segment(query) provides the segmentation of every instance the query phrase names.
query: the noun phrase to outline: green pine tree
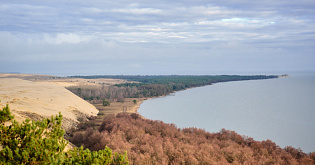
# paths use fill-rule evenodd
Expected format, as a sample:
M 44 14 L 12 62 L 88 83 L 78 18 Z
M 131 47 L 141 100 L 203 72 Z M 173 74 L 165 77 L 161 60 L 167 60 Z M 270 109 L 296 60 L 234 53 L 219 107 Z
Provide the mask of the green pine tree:
M 63 138 L 65 131 L 61 129 L 62 117 L 61 113 L 50 119 L 44 119 L 41 121 L 31 121 L 27 118 L 23 123 L 19 123 L 14 120 L 14 116 L 11 113 L 8 105 L 0 111 L 0 164 L 51 164 L 49 165 L 58 164 L 129 164 L 126 153 L 122 155 L 116 153 L 112 156 L 112 150 L 107 147 L 103 150 L 97 151 L 84 150 L 83 147 L 78 148 L 65 152 L 64 150 L 68 142 Z

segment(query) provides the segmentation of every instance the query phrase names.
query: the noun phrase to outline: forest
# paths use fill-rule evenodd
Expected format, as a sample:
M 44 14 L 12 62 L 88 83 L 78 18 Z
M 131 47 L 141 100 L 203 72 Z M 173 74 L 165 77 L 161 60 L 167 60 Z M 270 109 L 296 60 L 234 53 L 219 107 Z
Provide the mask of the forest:
M 256 141 L 252 138 L 239 135 L 233 131 L 223 129 L 217 133 L 209 133 L 202 129 L 192 128 L 186 128 L 182 129 L 178 128 L 173 124 L 167 124 L 161 121 L 155 121 L 143 118 L 138 114 L 133 114 L 121 113 L 115 116 L 111 115 L 106 116 L 100 126 L 96 126 L 93 124 L 87 124 L 82 127 L 79 126 L 77 131 L 71 134 L 71 142 L 78 146 L 82 146 L 93 151 L 97 151 L 102 149 L 106 146 L 121 154 L 127 151 L 128 160 L 130 164 L 224 164 L 315 164 L 315 152 L 308 154 L 303 153 L 302 150 L 289 146 L 282 149 L 270 140 L 262 141 Z M 94 122 L 93 119 L 88 122 Z
M 210 85 L 214 83 L 223 82 L 233 81 L 252 80 L 267 79 L 274 78 L 278 78 L 278 76 L 272 75 L 269 76 L 265 75 L 241 76 L 239 75 L 223 75 L 211 76 L 207 75 L 197 76 L 186 75 L 182 76 L 178 75 L 171 75 L 167 76 L 73 76 L 70 78 L 77 78 L 94 79 L 101 78 L 120 79 L 127 80 L 130 82 L 121 84 L 109 85 L 101 84 L 101 86 L 74 86 L 66 88 L 83 99 L 92 101 L 93 100 L 97 101 L 107 99 L 111 101 L 122 101 L 126 98 L 133 98 L 154 97 L 166 95 L 172 93 L 176 91 L 183 90 L 189 88 Z

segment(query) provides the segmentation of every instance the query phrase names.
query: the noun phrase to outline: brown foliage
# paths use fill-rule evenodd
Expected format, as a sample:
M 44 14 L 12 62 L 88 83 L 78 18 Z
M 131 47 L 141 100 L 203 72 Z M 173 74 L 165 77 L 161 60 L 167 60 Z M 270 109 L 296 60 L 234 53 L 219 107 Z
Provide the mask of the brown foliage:
M 315 153 L 309 155 L 305 154 L 301 150 L 290 147 L 282 149 L 270 140 L 260 142 L 248 137 L 240 136 L 236 132 L 223 129 L 218 133 L 209 133 L 202 129 L 190 128 L 178 129 L 174 124 L 167 124 L 161 121 L 154 121 L 142 118 L 137 114 L 130 114 L 122 113 L 115 116 L 106 116 L 98 131 L 88 127 L 84 133 L 75 133 L 71 140 L 71 142 L 79 146 L 81 145 L 92 150 L 97 150 L 102 149 L 106 146 L 110 147 L 113 151 L 122 153 L 127 150 L 129 160 L 131 164 L 227 164 L 231 163 L 236 164 L 314 164 Z

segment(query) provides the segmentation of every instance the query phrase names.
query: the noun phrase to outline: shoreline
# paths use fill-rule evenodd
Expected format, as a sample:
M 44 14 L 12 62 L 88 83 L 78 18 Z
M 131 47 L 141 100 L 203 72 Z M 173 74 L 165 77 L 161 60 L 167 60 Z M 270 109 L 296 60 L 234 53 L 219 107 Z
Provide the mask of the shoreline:
M 173 92 L 166 95 L 152 97 L 150 98 L 145 98 L 137 107 L 134 113 L 138 113 L 140 115 L 140 113 L 138 111 L 140 107 L 143 102 L 150 99 L 154 99 L 168 96 L 174 94 L 175 97 L 175 93 L 188 90 L 196 88 L 209 86 L 212 85 L 219 83 L 234 82 L 232 81 L 225 81 L 223 82 L 218 82 L 205 85 L 193 87 L 188 87 L 190 88 L 183 89 L 176 91 Z M 275 78 L 287 78 L 291 76 L 287 74 L 282 74 L 284 75 L 280 75 Z M 267 79 L 251 79 L 254 80 L 269 80 Z M 250 80 L 237 80 L 240 81 L 252 81 Z M 141 115 L 143 118 L 144 116 Z
M 138 109 L 139 109 L 141 104 L 145 101 L 150 99 L 154 99 L 168 96 L 174 94 L 175 97 L 175 93 L 188 90 L 196 88 L 209 86 L 219 83 L 234 82 L 232 81 L 224 81 L 222 82 L 217 82 L 205 85 L 193 87 L 188 87 L 190 88 L 183 89 L 176 91 L 173 92 L 166 95 L 152 97 L 150 98 L 151 97 L 146 98 L 140 103 L 135 112 L 136 113 L 138 113 L 139 115 Z M 284 75 L 280 75 L 275 78 L 286 78 L 291 76 L 287 74 L 282 74 Z M 236 80 L 239 81 L 244 81 L 259 80 L 265 80 L 272 79 L 274 78 L 270 78 L 266 79 L 259 79 L 243 80 Z

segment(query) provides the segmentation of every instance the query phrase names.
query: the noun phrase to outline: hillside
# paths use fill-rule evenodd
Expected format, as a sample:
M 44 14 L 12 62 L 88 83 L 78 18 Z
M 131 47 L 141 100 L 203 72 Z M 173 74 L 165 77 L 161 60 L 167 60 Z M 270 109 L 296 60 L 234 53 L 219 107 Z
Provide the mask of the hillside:
M 97 115 L 98 111 L 95 107 L 77 96 L 69 91 L 63 86 L 66 84 L 57 83 L 46 81 L 33 81 L 25 80 L 18 78 L 0 78 L 0 93 L 1 107 L 8 103 L 12 112 L 15 116 L 17 121 L 22 121 L 26 118 L 30 118 L 36 120 L 49 117 L 53 115 L 57 115 L 60 111 L 64 117 L 63 127 L 67 129 L 71 127 L 73 123 L 78 122 L 78 118 L 88 116 L 93 116 Z
M 130 164 L 197 164 L 314 164 L 315 158 L 315 153 L 308 155 L 299 150 L 289 146 L 283 149 L 270 140 L 262 141 L 256 141 L 252 138 L 240 135 L 233 131 L 223 129 L 217 133 L 209 133 L 204 130 L 195 128 L 189 128 L 179 129 L 173 124 L 167 124 L 161 121 L 155 121 L 147 119 L 143 119 L 139 114 L 133 114 L 121 113 L 115 116 L 113 115 L 106 116 L 98 129 L 95 125 L 93 119 L 88 124 L 82 125 L 80 132 L 74 133 L 71 142 L 78 146 L 82 145 L 87 148 L 97 151 L 107 146 L 116 151 L 122 153 L 127 152 Z M 82 133 L 83 129 L 86 132 Z

